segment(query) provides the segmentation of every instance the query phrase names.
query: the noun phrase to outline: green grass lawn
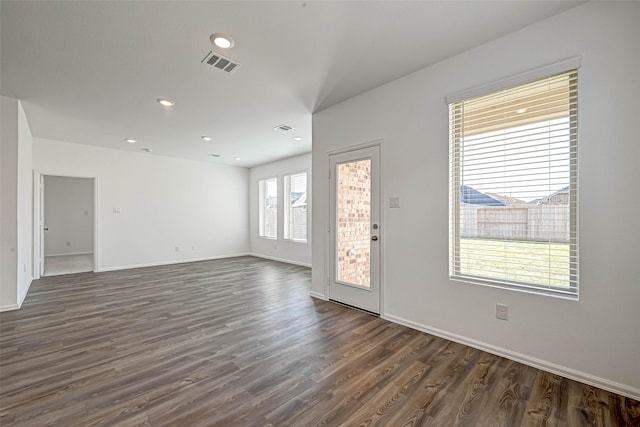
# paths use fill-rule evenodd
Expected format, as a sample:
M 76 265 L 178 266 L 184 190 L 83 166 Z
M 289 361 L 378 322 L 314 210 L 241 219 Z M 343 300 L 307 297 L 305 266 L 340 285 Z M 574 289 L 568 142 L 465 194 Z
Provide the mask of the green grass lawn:
M 460 238 L 460 274 L 476 276 L 492 279 L 513 281 L 563 287 L 569 287 L 569 243 L 552 243 L 525 241 L 508 241 L 488 239 L 466 238 Z

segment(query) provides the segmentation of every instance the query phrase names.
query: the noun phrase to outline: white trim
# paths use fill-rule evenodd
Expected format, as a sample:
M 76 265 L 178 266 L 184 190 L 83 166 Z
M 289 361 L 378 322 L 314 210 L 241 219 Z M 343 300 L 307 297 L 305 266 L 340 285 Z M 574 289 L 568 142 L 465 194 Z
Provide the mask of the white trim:
M 291 260 L 280 258 L 264 255 L 256 253 L 250 253 L 247 255 L 251 256 L 280 262 L 311 268 L 313 264 Z
M 329 300 L 327 296 L 323 294 L 314 291 L 310 291 L 309 294 L 311 297 L 322 300 L 327 301 Z
M 57 170 L 41 169 L 36 169 L 41 175 L 52 176 L 62 177 L 79 178 L 97 178 L 97 173 L 85 172 L 87 171 L 73 172 L 65 171 L 65 172 Z
M 325 291 L 328 299 L 333 300 L 338 288 L 333 285 L 337 284 L 368 291 L 374 296 L 376 292 L 371 288 L 365 289 L 359 286 L 348 285 L 335 280 L 336 260 L 336 225 L 334 216 L 335 190 L 336 181 L 333 156 L 348 156 L 357 151 L 377 148 L 377 171 L 373 169 L 373 161 L 376 157 L 371 154 L 365 155 L 359 159 L 372 158 L 372 184 L 375 171 L 378 176 L 377 183 L 378 207 L 377 211 L 371 210 L 378 214 L 379 233 L 380 239 L 384 238 L 384 220 L 383 177 L 382 173 L 383 165 L 383 148 L 384 138 L 378 138 L 374 140 L 342 147 L 327 151 L 328 169 L 328 190 L 329 200 L 327 204 L 328 214 L 325 220 L 325 227 L 328 233 L 325 238 L 325 248 L 330 248 L 325 254 L 326 263 L 325 270 L 327 277 L 325 285 Z M 382 241 L 378 248 L 377 277 L 377 307 L 373 310 L 344 302 L 336 297 L 335 301 L 344 304 L 379 315 L 382 311 L 382 296 L 384 292 L 383 269 L 384 262 L 383 253 L 383 246 Z M 358 156 L 353 156 L 347 161 L 354 161 Z
M 94 196 L 94 218 L 93 230 L 94 234 L 93 241 L 93 272 L 99 271 L 100 263 L 100 254 L 99 250 L 100 246 L 100 209 L 99 186 L 99 178 L 97 175 L 93 178 L 94 182 L 93 194 Z
M 477 285 L 526 293 L 530 294 L 556 298 L 571 301 L 579 302 L 578 287 L 573 288 L 574 292 L 572 293 L 568 291 L 554 291 L 554 289 L 547 289 L 542 287 L 538 287 L 534 285 L 504 282 L 497 280 L 486 279 L 479 277 L 456 275 L 450 275 L 449 280 L 466 284 Z
M 603 378 L 537 358 L 479 341 L 460 335 L 444 331 L 440 329 L 428 326 L 397 316 L 386 314 L 381 318 L 396 323 L 433 335 L 493 354 L 551 373 L 555 374 L 631 398 L 636 400 L 640 400 L 640 389 Z
M 93 231 L 94 235 L 93 240 L 93 272 L 108 271 L 100 269 L 100 256 L 99 251 L 100 229 L 100 213 L 99 184 L 99 176 L 95 173 L 79 172 L 81 173 L 67 172 L 63 172 L 52 170 L 41 170 L 34 169 L 34 174 L 37 173 L 40 177 L 52 176 L 89 179 L 93 179 L 93 198 L 94 206 Z M 39 246 L 43 246 L 43 240 L 39 232 L 37 238 Z M 39 275 L 34 278 L 39 279 L 43 272 L 38 270 Z M 35 262 L 35 257 L 32 250 L 32 262 Z M 43 258 L 47 256 L 59 256 L 57 255 L 48 255 L 44 254 Z M 36 238 L 34 234 L 34 246 L 35 248 Z M 39 203 L 38 209 L 43 209 Z M 34 193 L 36 188 L 34 182 Z M 43 192 L 41 186 L 39 191 Z M 60 254 L 63 255 L 73 255 L 71 254 Z
M 508 88 L 520 85 L 574 69 L 580 68 L 582 61 L 582 56 L 580 55 L 550 64 L 534 69 L 471 88 L 455 92 L 446 96 L 446 103 L 450 104 L 478 96 L 487 94 Z
M 329 156 L 333 155 L 346 153 L 351 151 L 378 146 L 382 146 L 384 138 L 379 138 L 374 140 L 356 144 L 330 150 L 326 151 Z
M 40 191 L 41 191 L 40 184 L 41 175 L 37 170 L 33 169 L 32 172 L 33 178 L 32 199 L 32 245 L 31 249 L 32 267 L 31 271 L 32 279 L 39 279 L 41 274 L 40 269 L 40 261 L 39 257 L 40 251 L 39 245 L 40 241 Z
M 17 308 L 20 309 L 26 298 L 31 285 L 33 281 L 33 278 L 30 278 L 28 284 L 24 293 L 20 298 L 17 305 Z
M 206 257 L 173 260 L 154 262 L 145 263 L 139 264 L 105 267 L 99 269 L 95 272 L 103 272 L 121 270 L 167 265 L 188 263 L 195 262 L 228 258 L 247 256 L 251 255 L 247 253 L 240 253 L 238 254 L 229 254 Z
M 65 256 L 80 255 L 93 254 L 93 252 L 91 251 L 89 252 L 83 252 L 69 253 L 51 254 L 45 254 L 45 259 L 46 257 L 59 256 Z
M 20 308 L 17 304 L 13 304 L 13 305 L 0 306 L 0 312 L 10 311 L 17 310 Z

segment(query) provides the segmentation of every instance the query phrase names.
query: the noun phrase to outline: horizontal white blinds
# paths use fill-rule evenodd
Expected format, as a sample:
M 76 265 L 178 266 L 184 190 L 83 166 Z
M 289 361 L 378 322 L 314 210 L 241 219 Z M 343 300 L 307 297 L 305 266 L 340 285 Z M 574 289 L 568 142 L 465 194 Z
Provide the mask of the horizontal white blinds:
M 260 180 L 259 183 L 259 236 L 272 239 L 277 239 L 277 211 L 278 203 L 277 178 L 270 178 L 272 179 Z
M 450 113 L 450 277 L 457 279 L 486 284 L 542 290 L 546 293 L 576 295 L 577 291 L 578 250 L 577 244 L 577 69 L 517 86 L 449 104 Z
M 285 195 L 286 199 L 285 218 L 285 239 L 300 241 L 307 241 L 307 173 L 298 174 L 285 176 Z

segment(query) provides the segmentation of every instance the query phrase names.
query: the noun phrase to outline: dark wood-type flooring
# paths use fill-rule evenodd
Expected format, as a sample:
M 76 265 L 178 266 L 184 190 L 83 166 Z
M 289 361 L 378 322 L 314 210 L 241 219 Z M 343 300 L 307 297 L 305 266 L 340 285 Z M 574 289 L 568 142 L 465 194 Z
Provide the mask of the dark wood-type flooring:
M 394 324 L 365 313 L 308 297 L 310 269 L 249 257 L 230 259 L 93 274 L 89 273 L 45 278 L 34 282 L 22 310 L 0 314 L 1 328 L 0 395 L 0 425 L 117 426 L 286 426 L 372 426 L 640 426 L 640 403 L 465 346 Z

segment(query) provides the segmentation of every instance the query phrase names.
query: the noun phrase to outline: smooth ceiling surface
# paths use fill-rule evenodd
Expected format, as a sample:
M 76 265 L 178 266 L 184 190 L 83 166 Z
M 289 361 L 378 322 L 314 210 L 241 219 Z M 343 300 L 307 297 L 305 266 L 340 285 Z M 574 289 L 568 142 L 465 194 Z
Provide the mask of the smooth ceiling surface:
M 311 113 L 577 5 L 581 2 L 549 1 L 389 1 L 383 2 L 345 1 L 231 1 L 227 2 L 143 1 L 122 2 L 84 1 L 4 1 L 0 4 L 1 26 L 1 57 L 0 88 L 3 95 L 22 99 L 34 136 L 126 150 L 154 149 L 152 153 L 247 167 L 311 151 Z M 235 40 L 235 46 L 223 54 L 242 64 L 236 72 L 228 75 L 200 62 L 211 48 L 208 36 L 215 32 L 229 33 Z M 177 103 L 172 109 L 163 108 L 154 101 L 159 97 L 169 97 Z M 272 129 L 281 123 L 296 128 L 284 134 Z M 122 140 L 133 137 L 139 143 L 128 145 Z M 211 142 L 201 141 L 203 134 L 213 138 Z M 220 154 L 221 158 L 206 157 L 210 153 Z

